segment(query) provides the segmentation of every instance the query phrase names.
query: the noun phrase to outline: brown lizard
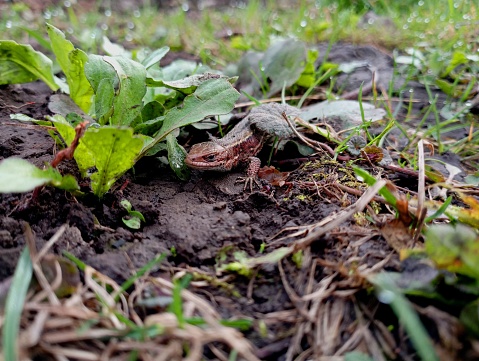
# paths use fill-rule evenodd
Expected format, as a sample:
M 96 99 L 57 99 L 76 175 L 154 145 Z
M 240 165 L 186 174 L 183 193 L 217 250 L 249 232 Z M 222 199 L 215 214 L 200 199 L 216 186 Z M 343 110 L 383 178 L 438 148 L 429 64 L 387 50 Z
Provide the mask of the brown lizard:
M 223 138 L 197 144 L 193 145 L 186 157 L 185 164 L 191 168 L 202 170 L 210 170 L 226 172 L 241 164 L 249 162 L 249 164 L 246 177 L 240 177 L 239 181 L 245 182 L 244 189 L 249 185 L 252 191 L 253 182 L 258 183 L 256 177 L 261 164 L 260 160 L 256 156 L 260 151 L 265 143 L 270 139 L 276 137 L 283 139 L 292 137 L 294 133 L 284 118 L 283 113 L 287 116 L 296 116 L 300 113 L 299 109 L 286 104 L 268 103 L 254 108 L 227 134 Z

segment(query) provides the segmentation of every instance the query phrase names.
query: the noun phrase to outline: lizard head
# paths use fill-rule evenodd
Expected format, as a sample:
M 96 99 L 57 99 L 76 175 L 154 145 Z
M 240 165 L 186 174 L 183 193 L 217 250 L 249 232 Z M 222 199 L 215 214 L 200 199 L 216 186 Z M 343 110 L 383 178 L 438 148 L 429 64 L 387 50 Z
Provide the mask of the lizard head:
M 186 157 L 185 163 L 188 167 L 196 169 L 205 170 L 227 171 L 231 169 L 232 165 L 229 161 L 230 159 L 227 148 L 215 142 L 211 141 L 209 142 L 205 142 L 193 145 Z

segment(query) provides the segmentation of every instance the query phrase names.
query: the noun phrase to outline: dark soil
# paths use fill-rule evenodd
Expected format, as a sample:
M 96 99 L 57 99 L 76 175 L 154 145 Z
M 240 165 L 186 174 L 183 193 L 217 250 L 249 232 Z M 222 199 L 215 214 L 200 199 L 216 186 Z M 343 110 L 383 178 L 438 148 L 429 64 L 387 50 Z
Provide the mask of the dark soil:
M 26 221 L 34 231 L 38 249 L 65 223 L 68 229 L 52 250 L 58 254 L 68 251 L 92 267 L 120 283 L 161 252 L 169 255 L 162 265 L 162 271 L 179 267 L 215 277 L 217 265 L 233 261 L 233 253 L 240 250 L 250 257 L 257 256 L 262 246 L 266 244 L 266 252 L 292 240 L 271 243 L 271 238 L 286 227 L 296 227 L 313 224 L 355 202 L 357 197 L 339 191 L 327 177 L 318 182 L 319 187 L 301 184 L 314 172 L 329 175 L 337 173 L 337 166 L 292 170 L 287 187 L 267 188 L 265 192 L 244 193 L 233 184 L 238 174 L 211 174 L 194 172 L 190 181 L 179 181 L 170 169 L 155 158 L 144 159 L 120 179 L 109 193 L 100 201 L 88 193 L 88 180 L 80 181 L 86 196 L 75 198 L 70 194 L 53 188 L 44 188 L 35 200 L 30 195 L 0 194 L 0 281 L 12 275 L 19 255 L 25 246 L 22 225 Z M 282 262 L 286 277 L 282 282 L 277 265 L 264 266 L 251 278 L 231 274 L 225 285 L 191 288 L 213 300 L 223 317 L 247 317 L 267 322 L 268 335 L 261 334 L 257 329 L 248 332 L 248 337 L 258 348 L 257 355 L 261 358 L 274 360 L 285 354 L 297 331 L 297 319 L 302 316 L 280 317 L 281 313 L 299 309 L 298 302 L 291 294 L 302 295 L 327 277 L 336 274 L 337 287 L 324 301 L 324 307 L 341 307 L 344 326 L 332 350 L 322 350 L 323 354 L 333 355 L 349 338 L 348 323 L 356 323 L 354 304 L 360 300 L 368 305 L 371 317 L 383 319 L 386 325 L 392 324 L 389 308 L 379 305 L 375 297 L 363 294 L 362 287 L 348 276 L 353 269 L 372 267 L 389 256 L 389 260 L 380 269 L 399 270 L 399 262 L 397 256 L 378 232 L 352 219 L 314 242 L 312 247 L 304 252 L 302 267 L 289 259 Z M 10 120 L 9 114 L 20 113 L 39 119 L 50 114 L 48 103 L 51 92 L 42 82 L 0 87 L 0 160 L 12 156 L 26 159 L 39 166 L 52 160 L 56 147 L 46 129 Z M 126 198 L 147 220 L 139 231 L 130 230 L 121 222 L 126 213 L 118 202 Z M 397 343 L 406 342 L 406 349 L 392 351 L 391 357 L 409 357 L 408 343 L 398 335 Z M 77 174 L 74 160 L 60 165 L 61 172 Z M 387 57 L 380 80 L 387 82 Z M 304 339 L 296 342 L 306 348 L 315 341 Z M 352 47 L 345 45 L 343 55 L 351 57 Z M 359 74 L 350 87 L 354 89 L 361 80 Z M 362 50 L 369 56 L 378 52 L 367 48 Z M 341 53 L 339 48 L 334 48 L 330 56 Z M 291 158 L 297 154 L 281 154 L 282 158 Z M 285 291 L 285 279 L 292 291 Z M 260 157 L 266 159 L 269 148 Z

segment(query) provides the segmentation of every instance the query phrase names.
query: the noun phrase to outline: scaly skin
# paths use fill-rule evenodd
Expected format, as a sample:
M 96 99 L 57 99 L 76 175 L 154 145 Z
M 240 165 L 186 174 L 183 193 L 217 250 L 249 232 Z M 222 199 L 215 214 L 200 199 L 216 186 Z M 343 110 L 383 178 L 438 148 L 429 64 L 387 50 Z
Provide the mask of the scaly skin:
M 185 160 L 185 164 L 191 168 L 202 170 L 229 171 L 241 164 L 249 162 L 247 177 L 239 179 L 245 182 L 245 188 L 249 184 L 252 189 L 253 181 L 257 183 L 256 177 L 261 163 L 259 159 L 255 157 L 260 151 L 267 140 L 273 137 L 288 138 L 292 136 L 293 132 L 282 115 L 283 111 L 288 115 L 295 115 L 299 112 L 296 108 L 286 105 L 273 103 L 262 105 L 255 108 L 242 120 L 223 138 L 197 144 L 193 145 Z

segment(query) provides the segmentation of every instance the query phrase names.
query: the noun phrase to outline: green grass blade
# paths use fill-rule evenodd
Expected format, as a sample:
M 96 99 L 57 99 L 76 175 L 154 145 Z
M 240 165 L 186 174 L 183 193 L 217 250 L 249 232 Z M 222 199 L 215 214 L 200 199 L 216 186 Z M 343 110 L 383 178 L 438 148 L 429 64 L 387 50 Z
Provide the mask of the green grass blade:
M 183 304 L 181 294 L 182 290 L 186 288 L 192 279 L 192 275 L 188 274 L 178 280 L 174 280 L 174 287 L 172 291 L 172 296 L 173 300 L 169 307 L 169 311 L 175 314 L 178 320 L 179 327 L 183 329 L 185 322 L 185 318 L 183 312 Z
M 432 342 L 418 316 L 407 299 L 396 286 L 390 274 L 384 272 L 373 276 L 369 279 L 376 287 L 378 291 L 378 298 L 383 302 L 389 304 L 399 321 L 404 327 L 410 338 L 413 345 L 422 361 L 438 361 L 439 359 L 433 346 Z
M 64 250 L 63 252 L 63 256 L 64 256 L 75 264 L 78 268 L 79 269 L 84 272 L 86 268 L 86 264 L 77 258 L 72 254 Z
M 433 221 L 436 217 L 437 218 L 443 214 L 452 201 L 452 196 L 449 196 L 439 209 L 433 214 L 425 219 L 424 221 L 426 224 Z
M 14 274 L 12 283 L 6 300 L 5 309 L 5 319 L 3 327 L 2 341 L 4 348 L 3 354 L 5 360 L 18 360 L 17 349 L 17 339 L 19 331 L 21 314 L 32 275 L 32 265 L 28 248 L 25 248 L 20 257 Z
M 376 183 L 377 179 L 375 178 L 365 170 L 361 168 L 354 166 L 353 169 L 356 174 L 364 179 L 364 182 L 370 186 L 372 186 Z M 395 197 L 392 192 L 389 191 L 386 187 L 382 187 L 379 191 L 378 193 L 385 198 L 385 199 L 388 203 L 394 207 L 396 206 L 397 201 Z
M 121 289 L 115 298 L 116 302 L 119 298 L 119 295 L 123 292 L 125 291 L 133 285 L 136 280 L 142 276 L 156 265 L 160 264 L 166 257 L 166 253 L 163 253 L 151 260 L 145 265 L 141 268 L 131 277 L 124 282 L 123 283 L 120 288 Z

